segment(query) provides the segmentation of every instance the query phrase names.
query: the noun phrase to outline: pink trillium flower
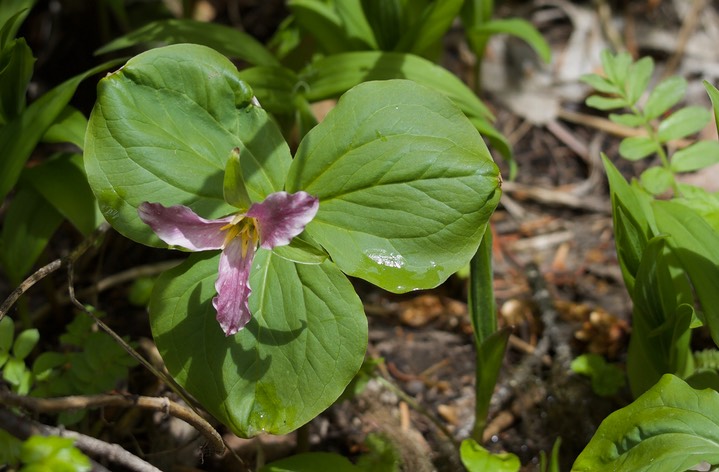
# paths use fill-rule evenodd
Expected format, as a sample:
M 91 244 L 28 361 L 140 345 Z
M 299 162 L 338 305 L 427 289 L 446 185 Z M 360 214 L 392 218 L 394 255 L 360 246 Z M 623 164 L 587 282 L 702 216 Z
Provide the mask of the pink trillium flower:
M 166 207 L 157 203 L 144 202 L 137 208 L 141 220 L 152 228 L 159 238 L 169 245 L 182 247 L 191 251 L 222 250 L 219 265 L 219 273 L 215 285 L 217 293 L 212 302 L 217 314 L 216 319 L 227 336 L 235 334 L 249 322 L 251 315 L 248 304 L 250 292 L 249 277 L 253 259 L 258 247 L 268 249 L 289 244 L 292 239 L 300 234 L 317 213 L 319 206 L 319 199 L 301 191 L 296 193 L 278 192 L 270 194 L 263 202 L 252 204 L 246 212 L 212 220 L 203 219 L 186 206 L 181 205 Z

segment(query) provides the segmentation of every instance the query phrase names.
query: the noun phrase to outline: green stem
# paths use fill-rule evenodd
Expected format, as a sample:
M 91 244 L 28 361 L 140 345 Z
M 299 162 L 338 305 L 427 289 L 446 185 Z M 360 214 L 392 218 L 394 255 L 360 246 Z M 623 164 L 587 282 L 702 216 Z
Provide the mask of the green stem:
M 478 346 L 487 338 L 497 331 L 496 305 L 493 290 L 492 243 L 492 237 L 491 226 L 487 224 L 483 238 L 477 252 L 470 262 L 469 302 L 468 307 L 471 322 L 474 329 L 475 341 Z

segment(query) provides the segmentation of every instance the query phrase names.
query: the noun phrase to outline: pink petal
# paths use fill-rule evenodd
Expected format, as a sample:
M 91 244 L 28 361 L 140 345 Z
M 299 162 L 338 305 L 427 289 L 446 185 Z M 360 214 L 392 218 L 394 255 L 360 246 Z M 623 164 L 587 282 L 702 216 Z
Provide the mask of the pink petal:
M 248 301 L 251 290 L 249 283 L 250 270 L 256 249 L 252 241 L 248 242 L 246 255 L 242 256 L 243 240 L 238 237 L 232 239 L 225 248 L 220 256 L 219 273 L 215 285 L 217 296 L 213 298 L 213 305 L 217 312 L 216 318 L 227 337 L 235 334 L 247 324 L 251 318 Z
M 144 202 L 137 208 L 141 220 L 152 228 L 159 238 L 169 245 L 178 246 L 194 251 L 221 249 L 225 239 L 225 233 L 220 229 L 232 220 L 232 216 L 214 220 L 207 220 L 195 214 L 190 208 L 181 205 L 166 207 L 160 204 Z
M 301 191 L 296 193 L 278 192 L 270 194 L 263 202 L 253 204 L 245 215 L 256 219 L 262 248 L 271 249 L 276 246 L 288 245 L 292 239 L 303 231 L 305 227 L 315 216 L 319 207 L 319 200 L 305 192 Z

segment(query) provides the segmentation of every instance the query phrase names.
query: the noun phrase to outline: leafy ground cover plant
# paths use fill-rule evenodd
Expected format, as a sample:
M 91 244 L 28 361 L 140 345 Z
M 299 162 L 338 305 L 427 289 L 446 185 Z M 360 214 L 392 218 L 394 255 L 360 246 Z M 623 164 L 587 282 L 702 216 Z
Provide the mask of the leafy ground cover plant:
M 639 181 L 628 184 L 608 159 L 604 157 L 611 193 L 617 253 L 626 285 L 633 302 L 633 330 L 628 352 L 627 373 L 635 402 L 608 417 L 574 465 L 573 470 L 595 470 L 609 467 L 624 470 L 683 470 L 717 463 L 716 449 L 713 445 L 718 423 L 706 410 L 716 399 L 717 373 L 702 362 L 702 369 L 697 369 L 691 347 L 691 330 L 704 326 L 717 345 L 716 285 L 719 280 L 719 227 L 716 220 L 716 195 L 676 181 L 677 172 L 700 169 L 719 161 L 718 143 L 700 141 L 668 156 L 666 150 L 667 141 L 688 136 L 705 127 L 711 114 L 695 107 L 682 108 L 655 123 L 683 98 L 685 87 L 683 80 L 671 77 L 656 86 L 643 106 L 638 104 L 648 85 L 652 71 L 652 61 L 644 58 L 634 63 L 626 53 L 615 56 L 605 53 L 602 58 L 607 77 L 592 75 L 584 80 L 598 90 L 612 96 L 591 96 L 586 102 L 601 109 L 630 108 L 631 114 L 609 116 L 616 123 L 644 128 L 647 135 L 624 139 L 619 149 L 621 156 L 634 160 L 657 154 L 661 165 L 644 171 Z M 655 197 L 669 190 L 673 193 L 669 200 Z M 706 83 L 711 98 L 716 98 L 716 88 Z M 700 353 L 697 358 L 712 357 L 710 353 Z M 718 103 L 714 100 L 715 115 Z
M 249 276 L 251 318 L 243 330 L 223 332 L 215 321 L 216 308 L 210 303 L 227 269 L 217 253 L 198 253 L 157 280 L 149 307 L 154 338 L 172 376 L 218 418 L 243 437 L 263 432 L 286 433 L 304 424 L 337 399 L 361 365 L 366 347 L 366 323 L 360 302 L 343 274 L 359 277 L 393 292 L 435 287 L 474 256 L 500 194 L 498 171 L 477 131 L 455 105 L 430 89 L 408 81 L 368 82 L 348 91 L 327 118 L 306 135 L 292 159 L 280 132 L 263 109 L 253 104 L 252 93 L 227 58 L 203 46 L 179 45 L 144 52 L 101 81 L 85 144 L 87 176 L 107 220 L 125 236 L 151 246 L 165 246 L 138 213 L 147 214 L 146 202 L 184 206 L 225 232 L 225 252 L 236 236 L 259 229 L 260 242 L 271 234 L 271 227 L 247 203 L 272 200 L 274 195 L 309 195 L 320 203 L 315 215 L 302 220 L 306 227 L 297 243 L 271 250 L 261 242 L 250 267 L 241 268 L 239 278 Z M 236 247 L 246 256 L 256 243 L 251 235 Z M 189 237 L 188 229 L 177 228 L 172 232 Z M 236 213 L 232 220 L 209 221 Z M 151 102 L 163 105 L 149 109 L 141 104 Z M 281 210 L 271 219 L 282 219 L 287 214 Z

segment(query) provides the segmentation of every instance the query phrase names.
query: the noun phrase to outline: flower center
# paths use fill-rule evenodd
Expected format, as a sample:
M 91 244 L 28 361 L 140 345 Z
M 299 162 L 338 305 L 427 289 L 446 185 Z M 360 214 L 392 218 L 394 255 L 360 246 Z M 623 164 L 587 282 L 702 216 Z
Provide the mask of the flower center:
M 234 239 L 239 237 L 241 239 L 242 247 L 242 258 L 246 257 L 249 245 L 252 244 L 254 248 L 258 245 L 259 236 L 255 219 L 241 215 L 236 215 L 231 222 L 221 228 L 221 231 L 226 231 L 223 247 L 225 247 Z

